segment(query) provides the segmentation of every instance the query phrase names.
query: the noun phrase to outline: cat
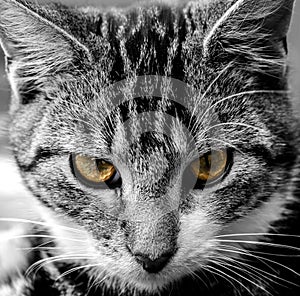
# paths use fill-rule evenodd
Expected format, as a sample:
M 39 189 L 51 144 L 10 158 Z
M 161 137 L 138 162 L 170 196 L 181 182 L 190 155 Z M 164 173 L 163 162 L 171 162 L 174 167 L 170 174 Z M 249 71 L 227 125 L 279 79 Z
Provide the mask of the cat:
M 262 1 L 246 0 L 200 0 L 181 3 L 161 2 L 140 3 L 127 8 L 72 8 L 57 3 L 44 5 L 24 0 L 0 0 L 0 39 L 6 58 L 6 69 L 12 92 L 10 115 L 10 141 L 15 160 L 25 184 L 41 205 L 41 220 L 10 219 L 14 226 L 1 236 L 0 259 L 0 296 L 67 295 L 204 295 L 208 296 L 245 295 L 299 295 L 300 273 L 299 121 L 293 113 L 288 82 L 287 35 L 293 8 L 293 0 Z

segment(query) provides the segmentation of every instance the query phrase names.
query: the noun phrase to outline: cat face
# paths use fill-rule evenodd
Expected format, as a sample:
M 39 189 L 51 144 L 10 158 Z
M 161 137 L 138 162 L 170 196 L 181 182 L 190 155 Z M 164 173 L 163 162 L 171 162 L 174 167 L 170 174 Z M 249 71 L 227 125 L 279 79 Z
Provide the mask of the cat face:
M 13 89 L 11 139 L 16 159 L 27 186 L 46 205 L 57 213 L 70 218 L 88 232 L 87 247 L 80 252 L 90 251 L 85 261 L 90 265 L 87 271 L 103 284 L 153 291 L 200 269 L 214 272 L 210 264 L 217 262 L 232 242 L 219 239 L 222 235 L 261 232 L 267 232 L 271 224 L 281 216 L 285 201 L 281 192 L 288 192 L 288 176 L 295 160 L 293 124 L 286 83 L 286 35 L 293 1 L 266 1 L 265 5 L 251 1 L 212 1 L 186 4 L 182 7 L 172 7 L 155 4 L 131 10 L 98 12 L 99 11 L 68 9 L 62 6 L 37 7 L 22 1 L 6 0 L 1 2 L 0 34 L 8 62 L 8 74 Z M 230 249 L 228 257 L 235 257 L 234 249 Z M 76 23 L 82 24 L 78 30 Z

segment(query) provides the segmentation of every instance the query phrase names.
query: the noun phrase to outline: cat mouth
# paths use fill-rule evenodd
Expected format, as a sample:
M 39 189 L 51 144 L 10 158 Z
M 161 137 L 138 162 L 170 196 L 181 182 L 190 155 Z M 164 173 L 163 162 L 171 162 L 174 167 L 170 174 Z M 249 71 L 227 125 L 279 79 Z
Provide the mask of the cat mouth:
M 155 273 L 150 273 L 144 272 L 144 274 L 137 277 L 137 278 L 134 284 L 136 286 L 143 290 L 154 291 L 162 290 L 167 287 L 169 283 L 173 281 L 172 277 L 168 276 L 167 273 L 162 271 L 163 272 Z

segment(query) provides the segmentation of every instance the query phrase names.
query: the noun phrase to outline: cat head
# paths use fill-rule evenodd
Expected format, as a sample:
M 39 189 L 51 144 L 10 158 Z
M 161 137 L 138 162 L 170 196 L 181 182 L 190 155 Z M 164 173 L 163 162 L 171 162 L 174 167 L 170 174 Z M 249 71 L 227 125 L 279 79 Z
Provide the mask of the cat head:
M 148 290 L 160 289 L 169 283 L 202 268 L 209 268 L 209 264 L 220 257 L 222 242 L 216 238 L 225 233 L 264 232 L 282 215 L 284 200 L 282 192 L 288 192 L 290 172 L 296 157 L 294 128 L 287 84 L 287 46 L 286 37 L 291 16 L 293 1 L 221 1 L 197 1 L 175 6 L 154 3 L 126 10 L 73 9 L 59 5 L 39 6 L 25 0 L 1 0 L 0 35 L 7 62 L 7 71 L 12 90 L 10 138 L 16 160 L 26 184 L 41 201 L 57 213 L 69 217 L 88 231 L 93 266 L 87 271 L 99 277 L 101 283 Z

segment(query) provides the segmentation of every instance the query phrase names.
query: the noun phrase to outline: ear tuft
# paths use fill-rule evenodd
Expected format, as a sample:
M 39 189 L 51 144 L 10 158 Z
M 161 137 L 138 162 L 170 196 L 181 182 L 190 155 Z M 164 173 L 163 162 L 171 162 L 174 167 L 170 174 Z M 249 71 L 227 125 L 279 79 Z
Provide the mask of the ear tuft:
M 278 69 L 282 67 L 285 62 L 286 51 L 286 36 L 288 32 L 292 14 L 294 0 L 267 0 L 263 1 L 249 0 L 237 0 L 231 6 L 215 24 L 204 40 L 203 45 L 204 55 L 209 56 L 213 55 L 218 58 L 229 57 L 232 59 L 243 57 L 244 64 L 249 63 L 253 69 L 260 70 L 264 70 L 268 68 Z
M 70 70 L 85 57 L 89 57 L 89 50 L 71 35 L 64 30 L 54 24 L 47 16 L 47 8 L 43 8 L 25 0 L 1 0 L 0 5 L 0 36 L 1 44 L 7 58 L 11 61 L 10 72 L 13 71 L 13 79 L 17 80 L 18 84 L 28 83 L 32 85 L 38 84 L 40 80 L 60 72 Z M 43 11 L 43 17 L 40 12 Z

